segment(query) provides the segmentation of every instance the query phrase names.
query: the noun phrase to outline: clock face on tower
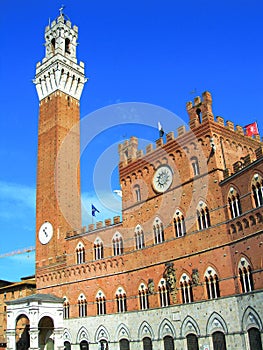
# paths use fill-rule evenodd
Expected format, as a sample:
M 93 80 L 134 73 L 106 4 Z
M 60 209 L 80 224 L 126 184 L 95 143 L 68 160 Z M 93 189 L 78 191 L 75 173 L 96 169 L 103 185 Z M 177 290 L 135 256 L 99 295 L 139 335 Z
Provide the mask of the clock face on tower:
M 171 186 L 173 178 L 173 174 L 171 169 L 170 167 L 166 165 L 161 165 L 156 171 L 153 178 L 153 186 L 154 190 L 161 193 L 166 191 Z
M 46 221 L 41 226 L 39 230 L 39 241 L 43 244 L 47 244 L 51 239 L 53 235 L 53 227 L 51 223 Z

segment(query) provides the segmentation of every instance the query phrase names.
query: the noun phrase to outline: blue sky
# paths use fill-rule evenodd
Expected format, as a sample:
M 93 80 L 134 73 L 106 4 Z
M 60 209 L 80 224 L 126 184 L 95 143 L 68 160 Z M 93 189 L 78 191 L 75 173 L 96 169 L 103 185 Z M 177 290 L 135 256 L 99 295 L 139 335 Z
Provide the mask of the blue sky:
M 86 66 L 86 75 L 89 79 L 83 92 L 81 103 L 81 117 L 96 124 L 96 117 L 88 117 L 92 112 L 112 104 L 128 102 L 136 102 L 156 105 L 171 111 L 187 123 L 185 103 L 206 90 L 213 94 L 213 113 L 242 126 L 257 120 L 261 132 L 263 127 L 261 113 L 263 90 L 263 69 L 262 26 L 263 2 L 254 0 L 211 1 L 205 0 L 194 1 L 156 0 L 111 1 L 65 0 L 65 13 L 79 29 L 78 59 L 84 61 Z M 35 64 L 44 57 L 44 30 L 49 20 L 57 17 L 61 2 L 55 0 L 46 2 L 29 0 L 2 0 L 0 18 L 1 40 L 0 73 L 1 132 L 0 145 L 1 166 L 0 179 L 0 217 L 1 229 L 0 252 L 0 279 L 17 280 L 26 275 L 34 274 L 34 253 L 29 253 L 3 257 L 7 253 L 35 245 L 35 193 L 37 138 L 38 101 L 34 84 Z M 82 159 L 82 190 L 88 213 L 91 201 L 100 209 L 97 220 L 116 215 L 120 207 L 119 198 L 112 198 L 112 190 L 118 187 L 117 174 L 117 143 L 134 134 L 151 143 L 159 136 L 153 127 L 145 128 L 127 124 L 109 128 L 110 123 L 105 119 L 108 129 L 98 135 L 85 149 Z M 101 165 L 97 158 L 103 160 L 108 151 L 116 156 L 106 168 L 109 172 L 106 177 L 107 187 L 94 190 L 94 176 L 96 181 Z M 101 191 L 100 197 L 107 198 L 114 208 L 113 213 L 104 207 L 95 194 Z M 84 224 L 91 222 L 91 218 L 87 214 L 83 219 Z

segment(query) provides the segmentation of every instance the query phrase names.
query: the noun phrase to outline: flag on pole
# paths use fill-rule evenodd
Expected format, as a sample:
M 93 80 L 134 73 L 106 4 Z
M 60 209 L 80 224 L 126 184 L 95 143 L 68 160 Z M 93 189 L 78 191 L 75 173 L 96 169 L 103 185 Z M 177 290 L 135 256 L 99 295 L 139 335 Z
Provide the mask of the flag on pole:
M 255 122 L 250 124 L 249 124 L 245 126 L 244 127 L 246 131 L 246 135 L 249 136 L 258 135 L 259 133 L 258 129 L 257 122 Z
M 164 133 L 163 127 L 162 126 L 160 122 L 158 120 L 158 127 L 159 133 L 159 137 L 163 137 Z
M 92 216 L 96 216 L 96 212 L 100 213 L 98 212 L 100 212 L 92 203 Z

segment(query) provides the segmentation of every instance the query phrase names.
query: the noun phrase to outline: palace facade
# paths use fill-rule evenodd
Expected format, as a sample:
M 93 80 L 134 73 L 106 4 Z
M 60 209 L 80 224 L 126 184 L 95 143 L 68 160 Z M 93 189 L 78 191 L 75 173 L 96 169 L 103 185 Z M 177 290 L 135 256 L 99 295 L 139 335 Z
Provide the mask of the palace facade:
M 119 179 L 122 192 L 122 218 L 116 217 L 81 228 L 80 170 L 79 165 L 80 154 L 79 103 L 85 80 L 84 63 L 77 61 L 76 53 L 78 30 L 62 14 L 45 29 L 45 58 L 37 64 L 35 82 L 39 100 L 39 113 L 36 221 L 36 272 L 37 294 L 7 302 L 7 349 L 37 349 L 180 350 L 262 349 L 263 295 L 262 265 L 263 225 L 263 146 L 259 136 L 245 136 L 243 128 L 213 114 L 211 93 L 205 92 L 186 105 L 189 121 L 189 130 L 184 125 L 159 138 L 155 145 L 149 144 L 144 152 L 138 148 L 138 139 L 134 136 L 119 145 Z M 22 317 L 24 321 L 24 345 L 19 345 L 15 335 L 18 322 Z

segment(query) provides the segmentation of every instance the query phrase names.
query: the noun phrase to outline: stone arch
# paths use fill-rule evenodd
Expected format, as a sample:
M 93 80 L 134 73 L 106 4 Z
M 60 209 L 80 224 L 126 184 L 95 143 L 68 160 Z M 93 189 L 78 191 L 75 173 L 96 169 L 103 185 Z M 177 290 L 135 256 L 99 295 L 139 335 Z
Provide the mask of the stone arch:
M 129 340 L 131 339 L 130 332 L 128 328 L 125 324 L 121 323 L 118 327 L 115 334 L 115 339 L 117 342 L 121 340 L 121 339 L 125 339 Z
M 138 332 L 138 339 L 143 339 L 144 337 L 148 337 L 152 339 L 154 338 L 154 334 L 152 328 L 148 323 L 149 322 L 143 321 L 140 326 Z
M 40 317 L 38 324 L 39 335 L 38 340 L 39 338 L 39 346 L 40 348 L 43 346 L 50 344 L 54 344 L 54 331 L 55 325 L 54 327 L 54 322 L 53 318 L 49 315 L 41 315 L 41 319 Z
M 222 317 L 222 316 L 215 312 L 213 313 L 212 313 L 208 320 L 206 330 L 207 335 L 211 335 L 213 333 L 217 331 L 222 332 L 227 335 L 228 331 L 226 323 Z
M 251 328 L 254 327 L 262 331 L 262 321 L 258 313 L 252 307 L 248 306 L 243 315 L 242 320 L 242 329 L 243 331 L 247 331 Z
M 77 334 L 77 336 L 76 341 L 78 345 L 81 341 L 86 340 L 88 343 L 90 338 L 89 336 L 88 329 L 87 331 L 86 327 L 82 326 L 79 330 Z
M 98 341 L 105 340 L 109 342 L 110 341 L 110 337 L 109 333 L 106 328 L 102 325 L 100 325 L 97 329 L 95 333 L 95 342 L 98 343 L 100 342 Z
M 163 339 L 166 336 L 170 336 L 174 338 L 176 338 L 176 333 L 174 327 L 171 322 L 167 319 L 165 318 L 161 323 L 159 326 L 158 333 L 158 337 L 159 339 Z
M 181 330 L 181 335 L 184 339 L 188 334 L 195 334 L 198 336 L 200 335 L 200 331 L 199 327 L 197 323 L 191 316 L 187 316 L 182 323 Z
M 15 332 L 16 342 L 16 347 L 17 349 L 24 348 L 28 349 L 30 345 L 30 337 L 29 333 L 30 325 L 30 320 L 27 314 L 23 312 L 16 318 L 15 326 L 16 330 Z
M 64 329 L 63 338 L 64 342 L 69 341 L 67 342 L 72 343 L 72 337 L 70 331 L 68 329 Z

